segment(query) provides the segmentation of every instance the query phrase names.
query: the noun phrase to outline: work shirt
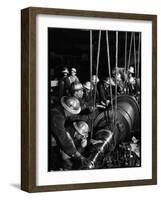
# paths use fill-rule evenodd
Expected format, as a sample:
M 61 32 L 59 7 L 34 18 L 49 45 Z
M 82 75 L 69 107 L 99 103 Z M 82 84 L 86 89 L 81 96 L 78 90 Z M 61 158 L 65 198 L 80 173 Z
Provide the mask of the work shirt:
M 74 76 L 70 75 L 72 76 L 69 76 L 70 84 L 75 83 L 79 83 L 80 82 L 78 77 L 76 75 Z
M 109 85 L 107 86 L 104 81 L 100 81 L 98 84 L 99 99 L 101 101 L 106 102 L 106 100 L 111 100 L 110 95 L 110 86 Z
M 65 116 L 64 109 L 60 106 L 56 108 L 54 108 L 52 109 L 51 114 L 51 128 L 52 134 L 55 138 L 58 145 L 59 144 L 61 149 L 67 154 L 70 156 L 71 156 L 77 152 L 75 145 L 72 138 L 68 132 L 67 132 L 65 128 L 66 124 L 66 122 L 68 119 L 69 118 Z
M 63 96 L 68 96 L 70 91 L 70 88 L 71 84 L 68 76 L 65 76 L 61 78 L 59 82 L 59 98 L 61 98 Z

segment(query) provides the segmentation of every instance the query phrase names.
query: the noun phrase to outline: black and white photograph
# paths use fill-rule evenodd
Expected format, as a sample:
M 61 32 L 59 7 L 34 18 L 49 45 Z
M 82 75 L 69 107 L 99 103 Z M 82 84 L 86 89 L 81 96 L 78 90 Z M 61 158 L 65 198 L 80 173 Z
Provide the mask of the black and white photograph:
M 157 60 L 157 16 L 131 13 L 105 12 L 48 8 L 31 8 L 22 9 L 22 85 L 21 89 L 22 95 L 22 114 L 21 149 L 22 189 L 29 192 L 106 188 L 143 185 L 153 185 L 157 183 Z
M 77 170 L 108 169 L 115 168 L 132 168 L 141 167 L 142 162 L 141 153 L 141 92 L 141 41 L 142 37 L 141 32 L 137 32 L 110 30 L 95 30 L 79 29 L 59 28 L 49 27 L 48 30 L 48 172 L 58 171 Z

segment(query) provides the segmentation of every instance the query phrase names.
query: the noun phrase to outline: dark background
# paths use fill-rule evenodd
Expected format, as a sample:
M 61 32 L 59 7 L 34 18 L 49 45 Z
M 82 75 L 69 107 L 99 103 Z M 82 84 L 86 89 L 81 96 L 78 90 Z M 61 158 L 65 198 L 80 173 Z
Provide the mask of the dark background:
M 59 79 L 62 75 L 61 71 L 64 67 L 68 67 L 69 71 L 73 67 L 77 69 L 77 75 L 81 83 L 83 83 L 90 80 L 90 30 L 71 29 L 53 28 L 48 28 L 48 73 L 49 79 L 48 86 L 49 96 L 48 100 L 49 108 L 49 114 L 48 131 L 49 135 L 48 139 L 49 145 L 49 155 L 52 155 L 50 147 L 51 147 L 50 132 L 50 118 L 50 111 L 52 107 L 50 103 L 52 96 L 50 90 L 50 81 L 52 80 Z M 98 76 L 100 80 L 104 79 L 105 77 L 109 76 L 108 71 L 108 60 L 107 56 L 106 35 L 106 31 L 101 31 L 100 55 L 99 60 L 99 65 Z M 122 32 L 118 31 L 118 68 L 125 68 L 125 36 L 126 32 Z M 116 56 L 116 31 L 108 31 L 109 41 L 110 60 L 111 66 L 111 71 L 115 68 Z M 92 43 L 93 53 L 92 51 L 93 74 L 96 74 L 96 69 L 97 57 L 99 34 L 99 30 L 92 30 Z M 139 33 L 135 31 L 135 41 L 136 57 L 136 61 L 134 58 L 134 42 L 132 42 L 131 55 L 130 61 L 129 65 L 138 66 L 138 55 Z M 127 32 L 126 67 L 128 69 L 128 63 L 130 44 L 131 36 L 132 32 Z M 141 135 L 140 130 L 141 120 L 139 118 L 136 124 L 135 136 L 141 140 Z M 141 67 L 141 50 L 140 55 L 139 70 Z M 56 88 L 54 91 L 55 96 L 57 97 L 57 92 Z M 141 77 L 140 73 L 138 78 Z
M 90 79 L 90 31 L 88 30 L 56 28 L 48 28 L 48 62 L 50 71 L 49 72 L 50 79 L 60 78 L 62 68 L 65 66 L 69 68 L 74 67 L 77 69 L 77 73 L 79 78 L 82 83 Z M 108 75 L 108 62 L 107 55 L 106 38 L 105 31 L 102 31 L 101 37 L 99 67 L 98 76 L 103 78 Z M 118 41 L 118 67 L 124 68 L 125 63 L 125 32 L 119 32 Z M 111 64 L 111 71 L 115 66 L 115 62 L 116 40 L 116 31 L 108 31 L 109 37 L 110 60 Z M 95 74 L 95 71 L 97 60 L 98 43 L 99 31 L 94 29 L 92 32 L 93 41 L 92 39 L 93 45 L 93 74 Z M 131 32 L 127 32 L 127 64 L 128 62 L 129 50 L 130 46 Z M 137 64 L 137 58 L 134 62 L 134 44 L 132 43 L 131 55 L 130 64 L 131 65 Z M 138 49 L 138 43 L 139 33 L 135 33 L 135 39 L 136 49 Z M 136 56 L 138 55 L 137 50 L 136 52 Z

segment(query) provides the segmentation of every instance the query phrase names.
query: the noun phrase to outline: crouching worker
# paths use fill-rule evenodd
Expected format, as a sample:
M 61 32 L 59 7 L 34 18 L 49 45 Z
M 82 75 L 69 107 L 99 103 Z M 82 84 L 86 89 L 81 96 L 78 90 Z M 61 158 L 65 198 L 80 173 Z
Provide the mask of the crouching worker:
M 62 163 L 60 163 L 61 168 L 65 170 L 69 170 L 72 169 L 72 164 L 71 159 L 77 160 L 77 161 L 81 163 L 81 165 L 85 165 L 88 164 L 88 160 L 82 156 L 78 150 L 77 149 L 73 139 L 69 132 L 66 129 L 66 123 L 71 116 L 79 114 L 81 110 L 80 103 L 78 99 L 74 97 L 67 97 L 63 96 L 61 99 L 61 105 L 51 110 L 51 131 L 54 138 L 55 138 L 56 142 L 59 147 L 61 152 L 63 152 L 62 155 L 63 153 L 62 159 L 63 157 Z M 66 158 L 65 156 L 66 154 Z
M 88 140 L 88 136 L 89 128 L 87 123 L 83 121 L 76 121 L 78 122 L 73 122 L 71 125 L 66 128 L 67 132 L 71 137 L 77 150 L 81 156 L 83 160 L 80 160 L 74 157 L 68 155 L 62 151 L 62 155 L 64 166 L 64 170 L 74 169 L 78 169 L 83 166 L 85 167 L 86 166 L 89 164 L 88 160 L 83 157 L 84 152 L 87 146 Z

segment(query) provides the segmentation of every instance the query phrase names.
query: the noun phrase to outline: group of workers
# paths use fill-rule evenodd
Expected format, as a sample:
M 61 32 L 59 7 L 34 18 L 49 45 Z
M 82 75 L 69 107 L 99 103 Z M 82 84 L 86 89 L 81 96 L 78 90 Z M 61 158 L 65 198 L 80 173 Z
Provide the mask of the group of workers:
M 88 159 L 84 157 L 87 146 L 98 142 L 91 138 L 91 122 L 92 124 L 96 113 L 97 107 L 103 107 L 107 109 L 115 95 L 133 94 L 136 93 L 137 87 L 137 81 L 133 74 L 135 74 L 133 66 L 130 66 L 126 72 L 120 68 L 112 70 L 112 76 L 101 80 L 95 75 L 92 76 L 90 81 L 85 82 L 87 83 L 82 84 L 77 76 L 77 72 L 76 68 L 71 68 L 70 74 L 67 67 L 63 68 L 62 72 L 62 76 L 58 83 L 58 104 L 55 106 L 53 106 L 50 112 L 50 123 L 51 137 L 49 166 L 49 170 L 68 170 L 77 169 L 81 166 L 88 165 L 89 163 Z
M 94 75 L 92 76 L 91 80 L 86 82 L 87 83 L 82 84 L 77 76 L 77 71 L 75 68 L 71 68 L 71 73 L 69 76 L 69 72 L 68 68 L 64 68 L 62 71 L 62 77 L 59 81 L 58 87 L 59 89 L 59 98 L 60 100 L 62 96 L 74 96 L 80 100 L 84 104 L 89 104 L 93 105 L 93 101 L 95 97 L 95 102 L 103 105 L 107 105 L 112 98 L 113 97 L 117 95 L 125 95 L 123 94 L 135 95 L 137 90 L 137 92 L 139 92 L 138 87 L 140 87 L 139 79 L 136 79 L 134 75 L 135 74 L 134 67 L 130 66 L 128 70 L 124 71 L 126 69 L 122 68 L 113 69 L 111 77 L 107 77 L 101 80 L 99 80 L 98 76 Z M 116 84 L 117 86 L 117 92 L 116 89 Z

